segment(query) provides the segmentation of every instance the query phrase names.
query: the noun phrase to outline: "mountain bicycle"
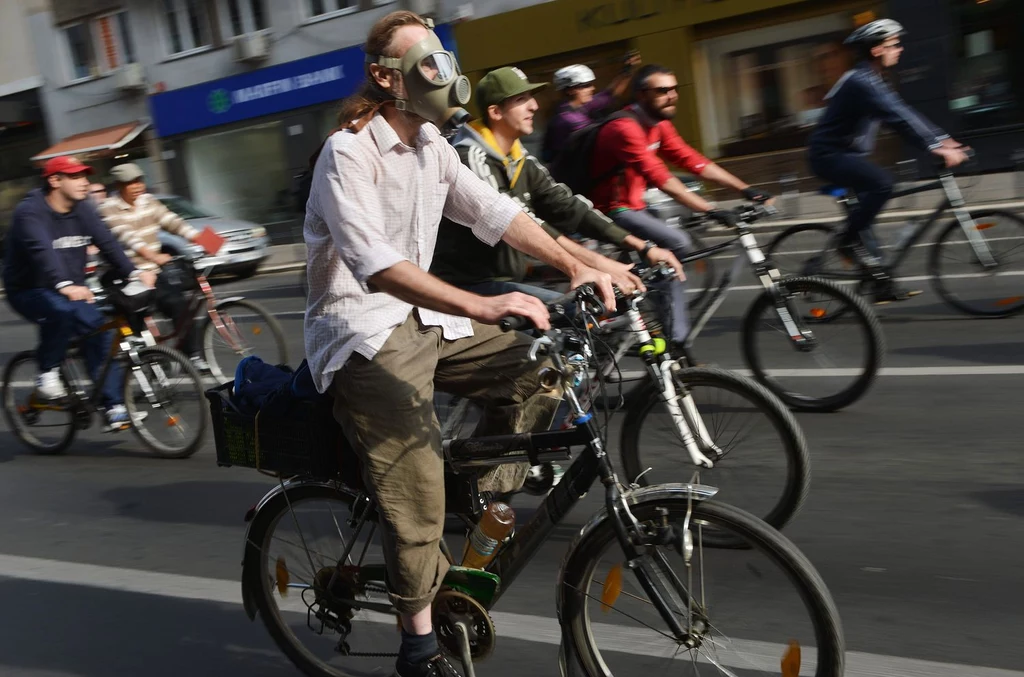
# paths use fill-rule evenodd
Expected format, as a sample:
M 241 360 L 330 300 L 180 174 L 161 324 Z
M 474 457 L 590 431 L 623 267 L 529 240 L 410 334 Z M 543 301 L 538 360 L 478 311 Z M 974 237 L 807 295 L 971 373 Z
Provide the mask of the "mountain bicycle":
M 906 225 L 898 240 L 886 248 L 892 250 L 876 270 L 853 264 L 838 254 L 835 247 L 845 224 L 806 223 L 790 227 L 775 237 L 768 247 L 769 255 L 775 260 L 784 261 L 784 272 L 801 275 L 813 275 L 830 279 L 856 281 L 858 292 L 864 294 L 878 273 L 894 278 L 916 247 L 929 247 L 927 272 L 938 295 L 951 306 L 967 314 L 994 318 L 1011 316 L 1024 310 L 1024 292 L 1017 288 L 1017 281 L 1024 273 L 1024 219 L 1012 212 L 998 209 L 972 210 L 967 206 L 952 170 L 942 167 L 937 180 L 894 192 L 892 199 L 938 189 L 943 190 L 943 199 L 926 219 Z M 857 198 L 840 186 L 824 186 L 820 193 L 834 197 L 848 215 Z M 935 240 L 928 244 L 917 244 L 951 210 L 954 218 L 941 225 Z
M 682 352 L 691 356 L 694 342 L 720 306 L 743 268 L 748 264 L 764 291 L 752 303 L 741 324 L 741 346 L 744 357 L 754 377 L 791 408 L 803 411 L 831 412 L 848 406 L 863 396 L 877 376 L 885 355 L 885 342 L 878 318 L 866 302 L 832 282 L 814 277 L 785 277 L 761 249 L 749 226 L 776 211 L 771 207 L 747 205 L 737 208 L 736 237 L 684 257 L 683 264 L 707 258 L 730 248 L 737 250 L 733 265 L 723 275 L 697 316 L 682 343 Z M 840 312 L 848 317 L 844 322 L 837 322 Z
M 671 346 L 657 334 L 657 321 L 644 293 L 618 294 L 618 305 L 613 316 L 599 321 L 591 336 L 598 353 L 589 357 L 594 366 L 575 390 L 583 410 L 625 410 L 620 430 L 620 464 L 625 476 L 643 487 L 650 481 L 674 481 L 688 476 L 699 467 L 704 476 L 729 495 L 730 503 L 755 515 L 780 530 L 795 516 L 807 495 L 810 482 L 810 458 L 805 438 L 794 416 L 776 396 L 752 380 L 726 370 L 690 366 L 686 359 L 672 355 Z M 444 402 L 443 395 L 434 399 L 439 406 L 442 439 L 461 436 L 475 426 L 473 404 L 463 397 Z M 543 496 L 560 480 L 559 469 L 549 463 L 532 468 L 522 492 Z M 635 267 L 634 271 L 648 287 L 673 279 L 674 271 L 666 266 Z M 643 363 L 643 370 L 630 375 L 619 368 L 624 357 L 635 353 Z M 638 383 L 627 400 L 608 391 L 629 378 Z M 555 429 L 572 427 L 575 415 L 566 407 L 564 419 L 555 421 Z
M 577 425 L 567 430 L 448 440 L 443 445 L 449 513 L 467 516 L 480 515 L 485 503 L 476 488 L 477 472 L 495 465 L 571 458 L 570 447 L 583 448 L 529 522 L 517 526 L 484 570 L 459 567 L 443 539 L 441 549 L 451 566 L 431 607 L 441 650 L 460 659 L 467 677 L 475 675 L 474 664 L 493 653 L 501 620 L 513 621 L 515 614 L 492 619 L 490 611 L 573 508 L 597 480 L 604 486 L 604 509 L 593 515 L 573 540 L 560 569 L 555 601 L 562 646 L 560 668 L 581 670 L 591 677 L 681 668 L 692 674 L 778 674 L 781 661 L 786 676 L 805 671 L 818 677 L 841 677 L 844 665 L 844 641 L 839 614 L 824 582 L 794 544 L 762 521 L 739 509 L 710 500 L 718 490 L 702 484 L 623 485 L 611 467 L 600 428 L 574 395 L 572 386 L 587 367 L 589 335 L 556 315 L 554 330 L 535 334 L 529 357 L 551 359 L 542 381 L 563 388 Z M 387 578 L 378 536 L 378 506 L 357 480 L 361 475 L 351 461 L 309 447 L 308 470 L 285 478 L 247 513 L 242 578 L 244 609 L 252 621 L 258 614 L 277 646 L 309 677 L 389 674 L 397 641 L 396 614 L 387 596 Z M 581 289 L 576 296 L 579 317 L 597 315 L 592 289 Z M 743 541 L 750 549 L 712 549 L 715 537 Z M 542 631 L 545 619 L 530 615 L 519 622 Z M 221 393 L 207 392 L 217 424 Z M 503 326 L 526 328 L 519 318 L 506 318 Z M 263 472 L 273 472 L 272 456 L 264 456 Z M 724 590 L 708 594 L 716 580 L 727 582 Z
M 122 366 L 124 403 L 129 415 L 128 426 L 144 445 L 160 456 L 168 458 L 186 458 L 196 451 L 205 430 L 207 418 L 202 402 L 204 387 L 200 376 L 187 357 L 170 347 L 157 345 L 148 331 L 140 328 L 144 307 L 136 313 L 125 312 L 109 302 L 109 295 L 100 294 L 96 301 L 111 320 L 88 334 L 92 336 L 114 330 L 116 334 L 96 383 L 90 384 L 77 345 L 81 338 L 73 344 L 59 368 L 67 396 L 58 400 L 43 400 L 36 395 L 34 381 L 39 362 L 34 350 L 20 352 L 9 361 L 4 372 L 1 398 L 6 421 L 16 437 L 38 454 L 59 454 L 66 450 L 79 430 L 89 429 L 95 417 L 102 419 L 101 390 L 113 363 Z

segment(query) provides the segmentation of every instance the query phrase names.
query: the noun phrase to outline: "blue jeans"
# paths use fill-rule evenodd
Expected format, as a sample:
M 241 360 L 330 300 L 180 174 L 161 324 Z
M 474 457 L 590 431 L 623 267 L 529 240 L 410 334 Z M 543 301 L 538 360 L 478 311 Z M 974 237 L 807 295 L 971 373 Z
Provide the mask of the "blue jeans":
M 673 228 L 657 217 L 646 211 L 622 210 L 608 215 L 618 225 L 641 239 L 648 240 L 671 251 L 680 260 L 693 249 L 692 240 L 687 232 L 681 228 Z M 660 316 L 669 320 L 670 336 L 672 341 L 679 342 L 685 339 L 690 329 L 685 280 L 674 279 L 651 287 L 660 293 L 653 294 L 651 300 L 658 304 Z
M 869 253 L 881 259 L 881 250 L 871 228 L 875 219 L 893 192 L 892 177 L 885 171 L 860 155 L 837 153 L 826 154 L 811 154 L 809 164 L 816 175 L 829 182 L 853 191 L 857 198 L 857 204 L 850 212 L 846 228 L 840 240 L 839 245 L 851 244 L 859 238 Z
M 72 301 L 57 291 L 48 289 L 32 289 L 8 293 L 8 302 L 16 312 L 39 327 L 39 344 L 37 350 L 37 358 L 40 371 L 46 372 L 58 367 L 65 357 L 72 340 L 86 335 L 102 325 L 106 321 L 95 305 L 82 301 Z M 102 364 L 109 353 L 112 331 L 90 336 L 80 341 L 80 349 L 86 362 L 90 378 L 96 383 Z M 120 367 L 115 361 L 110 368 L 102 388 L 102 404 L 107 407 L 123 403 L 123 393 L 121 389 Z

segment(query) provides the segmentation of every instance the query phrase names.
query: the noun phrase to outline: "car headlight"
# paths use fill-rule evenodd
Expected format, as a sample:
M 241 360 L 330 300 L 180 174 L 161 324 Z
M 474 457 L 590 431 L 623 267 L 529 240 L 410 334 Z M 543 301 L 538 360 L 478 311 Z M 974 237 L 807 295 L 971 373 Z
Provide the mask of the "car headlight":
M 251 230 L 252 237 L 257 238 L 262 238 L 266 236 L 266 228 L 262 227 L 256 227 Z

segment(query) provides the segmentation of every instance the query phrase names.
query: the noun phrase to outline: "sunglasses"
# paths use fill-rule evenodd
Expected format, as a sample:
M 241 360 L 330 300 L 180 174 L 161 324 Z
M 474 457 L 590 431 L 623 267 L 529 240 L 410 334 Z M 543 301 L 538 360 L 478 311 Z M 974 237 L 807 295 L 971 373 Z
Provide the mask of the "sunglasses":
M 672 86 L 670 87 L 651 87 L 645 88 L 645 91 L 652 91 L 660 95 L 666 95 L 671 92 L 678 92 L 678 86 Z

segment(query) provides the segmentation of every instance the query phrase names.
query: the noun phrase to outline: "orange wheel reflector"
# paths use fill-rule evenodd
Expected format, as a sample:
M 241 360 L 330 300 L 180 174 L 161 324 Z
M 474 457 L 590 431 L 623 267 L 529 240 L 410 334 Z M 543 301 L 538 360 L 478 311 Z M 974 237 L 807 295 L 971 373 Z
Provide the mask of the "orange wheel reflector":
M 290 581 L 290 576 L 285 561 L 283 557 L 279 557 L 276 562 L 275 568 L 276 578 L 276 586 L 278 591 L 281 596 L 287 596 L 288 585 Z
M 18 406 L 17 410 L 20 414 L 24 414 L 30 411 L 30 407 L 22 405 L 23 406 Z
M 988 222 L 984 223 L 978 223 L 975 228 L 980 231 L 981 230 L 985 230 L 995 226 L 996 224 L 993 222 Z
M 174 415 L 168 417 L 167 422 L 167 427 L 174 427 L 180 423 L 180 416 Z
M 814 318 L 819 319 L 825 317 L 827 313 L 826 309 L 820 308 L 812 308 L 810 311 L 810 315 Z
M 800 671 L 801 661 L 801 651 L 799 643 L 795 641 L 791 641 L 781 661 L 781 673 L 782 677 L 798 677 Z
M 707 267 L 707 263 L 703 260 L 699 260 L 695 262 L 695 266 L 698 272 L 702 273 L 706 272 Z
M 1018 303 L 1022 300 L 1024 300 L 1024 297 L 1020 296 L 1015 296 L 1013 297 L 1009 297 L 996 301 L 996 305 L 1002 307 L 1012 305 Z
M 254 327 L 253 327 L 252 331 L 254 335 L 258 335 L 262 333 L 262 328 L 258 326 Z
M 601 599 L 602 607 L 602 612 L 607 613 L 611 611 L 622 590 L 622 564 L 615 564 L 609 571 L 604 582 Z

